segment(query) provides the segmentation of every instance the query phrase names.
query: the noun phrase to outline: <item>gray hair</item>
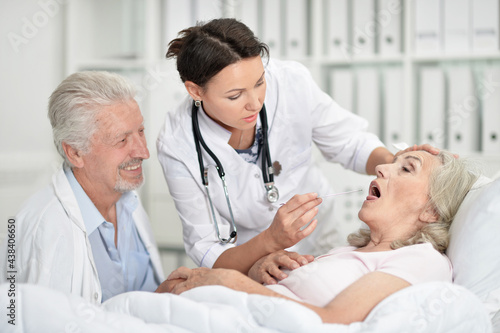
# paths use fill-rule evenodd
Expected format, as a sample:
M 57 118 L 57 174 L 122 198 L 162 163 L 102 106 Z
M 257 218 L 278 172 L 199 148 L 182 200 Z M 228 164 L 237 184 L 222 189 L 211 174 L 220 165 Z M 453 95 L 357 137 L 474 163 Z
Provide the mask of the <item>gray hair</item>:
M 467 194 L 478 178 L 479 174 L 478 170 L 472 162 L 468 160 L 460 158 L 455 158 L 453 154 L 445 151 L 442 151 L 437 155 L 441 162 L 441 165 L 437 167 L 431 172 L 429 190 L 429 202 L 426 204 L 438 214 L 438 221 L 427 224 L 408 239 L 402 240 L 396 240 L 391 243 L 391 248 L 395 249 L 406 246 L 428 242 L 432 244 L 435 249 L 442 253 L 447 249 L 449 242 L 449 229 L 454 218 L 462 202 Z M 361 229 L 356 233 L 348 235 L 348 241 L 351 246 L 362 247 L 367 245 L 370 241 L 370 230 L 365 229 Z
M 50 97 L 48 111 L 48 116 L 52 126 L 54 143 L 59 153 L 67 164 L 71 165 L 67 158 L 62 146 L 64 142 L 84 154 L 90 152 L 90 140 L 97 129 L 96 117 L 104 107 L 118 103 L 133 100 L 136 92 L 134 85 L 126 79 L 118 74 L 101 71 L 85 71 L 72 74 L 62 81 Z

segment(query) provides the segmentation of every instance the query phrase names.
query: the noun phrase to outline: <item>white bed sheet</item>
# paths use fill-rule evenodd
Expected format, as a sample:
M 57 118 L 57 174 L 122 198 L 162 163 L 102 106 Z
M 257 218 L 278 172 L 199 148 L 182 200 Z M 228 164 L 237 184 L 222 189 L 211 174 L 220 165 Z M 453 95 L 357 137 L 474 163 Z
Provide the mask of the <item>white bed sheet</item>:
M 68 295 L 43 287 L 32 285 L 16 285 L 16 326 L 7 324 L 6 307 L 2 306 L 4 313 L 0 322 L 0 332 L 115 332 L 119 333 L 136 332 L 205 332 L 209 333 L 232 332 L 347 332 L 351 333 L 366 332 L 465 332 L 491 332 L 491 323 L 487 313 L 479 299 L 464 287 L 442 282 L 432 282 L 406 288 L 392 295 L 379 304 L 362 323 L 354 323 L 350 325 L 324 324 L 314 312 L 292 301 L 258 295 L 250 295 L 218 286 L 210 286 L 193 289 L 180 296 L 168 294 L 159 294 L 144 292 L 131 292 L 116 296 L 99 306 L 95 306 L 78 296 Z M 10 301 L 7 297 L 8 285 L 0 285 L 0 304 L 5 305 Z

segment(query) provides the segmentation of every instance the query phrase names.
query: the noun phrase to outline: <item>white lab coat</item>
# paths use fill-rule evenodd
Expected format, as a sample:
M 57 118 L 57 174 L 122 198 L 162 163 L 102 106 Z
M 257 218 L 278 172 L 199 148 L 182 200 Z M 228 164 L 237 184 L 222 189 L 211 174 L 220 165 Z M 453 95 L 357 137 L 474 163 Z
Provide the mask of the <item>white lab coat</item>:
M 80 209 L 73 192 L 62 167 L 53 176 L 51 184 L 30 198 L 25 204 L 15 218 L 15 238 L 16 252 L 15 256 L 16 276 L 16 283 L 30 283 L 46 286 L 63 292 L 76 294 L 95 304 L 100 304 L 102 296 L 101 288 L 91 248 Z M 162 282 L 164 277 L 158 250 L 154 240 L 148 217 L 139 200 L 139 204 L 133 215 L 138 232 L 150 256 L 155 274 L 155 278 Z M 0 248 L 1 282 L 5 282 L 5 270 L 9 270 L 6 261 L 7 239 Z
M 282 167 L 281 173 L 273 178 L 280 193 L 279 201 L 273 204 L 267 201 L 262 177 L 260 158 L 256 165 L 244 161 L 228 143 L 231 133 L 217 124 L 203 112 L 199 112 L 200 131 L 208 146 L 220 160 L 225 171 L 229 195 L 238 232 L 237 244 L 242 244 L 270 226 L 278 207 L 296 194 L 315 192 L 321 195 L 331 192 L 330 185 L 312 159 L 312 142 L 316 144 L 326 159 L 361 173 L 366 173 L 366 163 L 371 152 L 384 144 L 374 135 L 366 132 L 367 121 L 342 108 L 318 87 L 307 69 L 300 63 L 270 60 L 266 67 L 267 88 L 265 102 L 269 127 L 269 144 L 272 161 L 279 161 Z M 170 193 L 173 198 L 182 223 L 185 248 L 190 257 L 200 266 L 211 267 L 222 252 L 234 245 L 218 243 L 205 190 L 202 182 L 194 142 L 191 121 L 192 101 L 188 96 L 184 102 L 166 116 L 166 120 L 157 140 L 158 157 L 163 169 Z M 320 207 L 317 229 L 312 234 L 290 249 L 303 253 L 319 254 L 331 248 L 332 244 L 320 244 L 320 238 L 332 234 L 334 227 L 332 210 L 333 200 L 327 200 Z M 211 167 L 209 171 L 209 188 L 222 236 L 228 237 L 230 217 L 221 182 L 215 169 Z M 202 149 L 205 165 L 215 165 L 210 156 Z

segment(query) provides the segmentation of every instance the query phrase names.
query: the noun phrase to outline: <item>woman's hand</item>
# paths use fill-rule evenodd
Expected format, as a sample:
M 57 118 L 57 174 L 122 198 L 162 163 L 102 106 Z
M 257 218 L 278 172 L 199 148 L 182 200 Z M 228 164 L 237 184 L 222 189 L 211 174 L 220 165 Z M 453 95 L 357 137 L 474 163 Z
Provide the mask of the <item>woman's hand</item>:
M 250 269 L 258 260 L 267 255 L 274 252 L 285 249 L 295 244 L 307 236 L 315 229 L 317 222 L 314 218 L 318 211 L 317 207 L 323 200 L 315 193 L 307 193 L 309 194 L 296 195 L 278 209 L 273 221 L 269 227 L 257 235 L 246 242 L 235 247 L 229 248 L 220 255 L 212 267 L 217 268 L 230 268 L 235 269 L 247 276 Z M 249 280 L 259 285 L 261 285 L 250 279 Z
M 285 268 L 291 270 L 293 270 L 309 263 L 315 259 L 312 255 L 301 255 L 295 252 L 291 252 L 280 250 L 264 257 L 257 261 L 248 272 L 248 276 L 257 282 L 263 284 L 276 284 L 278 280 L 282 280 L 289 276 L 280 269 Z
M 317 224 L 317 220 L 312 220 L 318 213 L 318 206 L 322 201 L 315 192 L 306 194 L 293 196 L 291 199 L 279 208 L 270 227 L 264 231 L 267 235 L 267 241 L 273 244 L 271 252 L 279 251 L 294 245 L 304 238 L 311 234 Z

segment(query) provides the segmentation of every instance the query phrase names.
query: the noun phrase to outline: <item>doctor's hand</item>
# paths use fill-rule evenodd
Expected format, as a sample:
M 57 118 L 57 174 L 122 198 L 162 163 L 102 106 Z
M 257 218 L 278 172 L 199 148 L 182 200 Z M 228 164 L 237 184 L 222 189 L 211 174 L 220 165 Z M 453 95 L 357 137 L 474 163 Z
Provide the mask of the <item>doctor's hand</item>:
M 310 193 L 306 194 L 293 196 L 288 202 L 280 207 L 277 212 L 271 225 L 263 232 L 267 238 L 266 242 L 270 245 L 271 252 L 279 251 L 294 245 L 312 233 L 317 225 L 317 220 L 313 218 L 318 214 L 318 205 L 322 203 L 322 199 L 318 197 L 317 193 Z
M 416 145 L 417 144 L 414 145 L 409 147 L 403 150 L 398 151 L 395 155 L 395 157 L 397 157 L 402 154 L 407 152 L 421 150 L 426 151 L 433 155 L 435 155 L 439 154 L 440 150 L 432 145 L 428 144 Z M 459 154 L 453 154 L 455 158 L 459 158 Z
M 395 157 L 397 157 L 402 154 L 412 151 L 416 151 L 421 150 L 426 151 L 433 155 L 435 155 L 439 154 L 440 150 L 437 148 L 429 144 L 415 145 L 417 144 L 414 145 L 409 147 L 403 150 L 398 151 L 395 155 Z
M 271 285 L 277 283 L 277 281 L 282 280 L 288 276 L 288 275 L 281 270 L 284 269 L 293 270 L 309 263 L 315 259 L 312 255 L 301 255 L 295 252 L 291 252 L 280 250 L 264 257 L 257 261 L 248 272 L 248 276 L 257 282 L 263 284 Z

